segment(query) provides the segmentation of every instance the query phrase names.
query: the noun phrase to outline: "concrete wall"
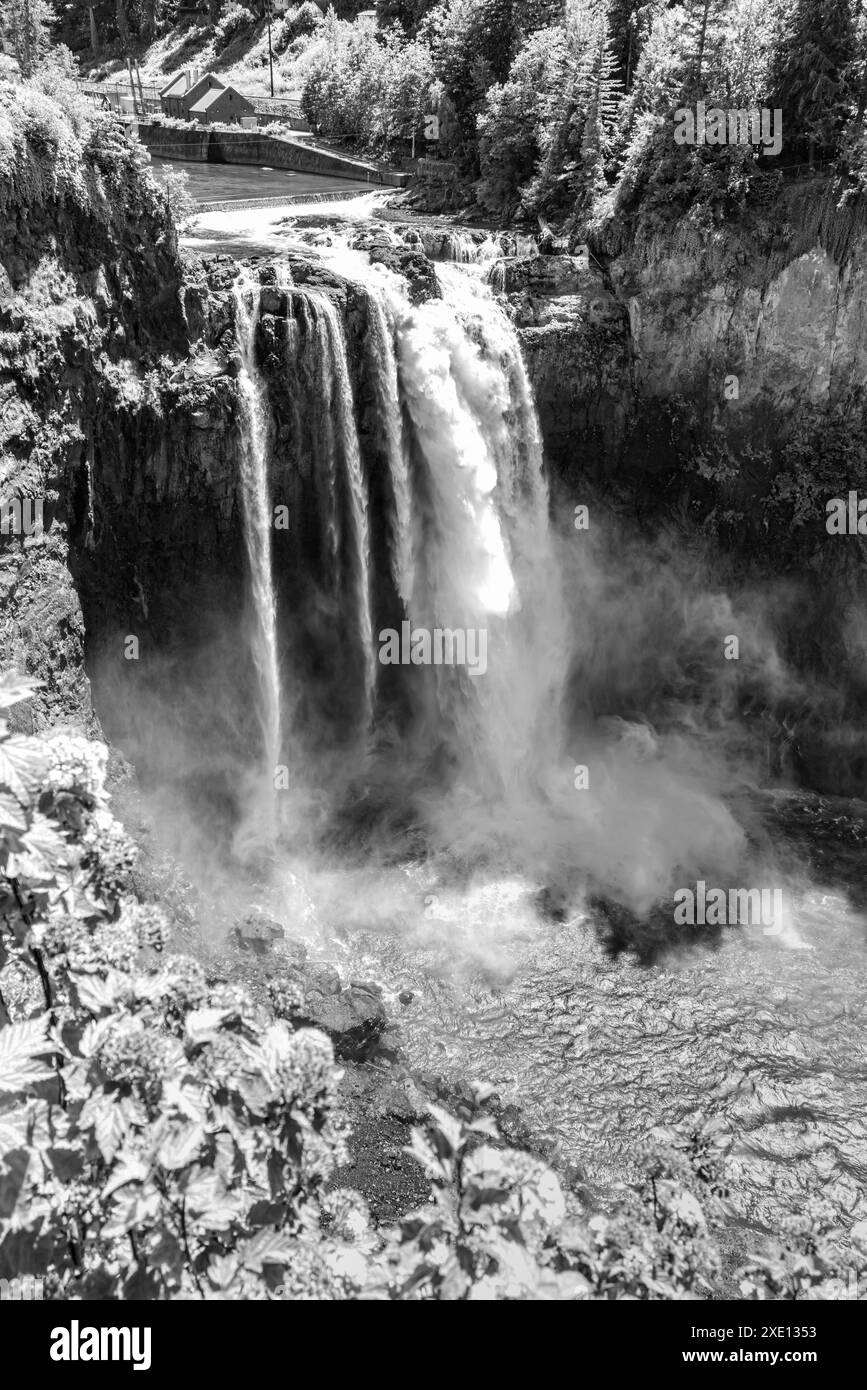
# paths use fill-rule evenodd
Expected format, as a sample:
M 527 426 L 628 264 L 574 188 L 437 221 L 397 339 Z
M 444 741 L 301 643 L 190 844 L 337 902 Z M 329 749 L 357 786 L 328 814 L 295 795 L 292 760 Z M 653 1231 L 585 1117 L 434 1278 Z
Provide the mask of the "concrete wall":
M 165 157 L 195 161 L 272 167 L 339 177 L 381 185 L 401 187 L 408 183 L 409 174 L 380 170 L 365 162 L 310 146 L 304 143 L 249 131 L 228 131 L 164 126 L 154 123 L 139 122 L 138 135 L 149 150 Z

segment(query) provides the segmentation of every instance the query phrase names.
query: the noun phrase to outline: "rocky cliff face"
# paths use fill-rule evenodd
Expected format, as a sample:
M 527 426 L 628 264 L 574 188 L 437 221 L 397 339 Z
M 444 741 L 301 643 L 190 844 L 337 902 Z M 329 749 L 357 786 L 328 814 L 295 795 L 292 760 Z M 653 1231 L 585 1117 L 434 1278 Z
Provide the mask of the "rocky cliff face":
M 804 407 L 830 408 L 853 401 L 863 390 L 865 361 L 865 284 L 863 264 L 867 240 L 862 199 L 839 202 L 839 190 L 821 179 L 784 187 L 779 212 L 783 230 L 772 238 L 752 224 L 721 225 L 702 237 L 677 230 L 667 241 L 657 235 L 638 242 L 610 263 L 611 281 L 618 296 L 629 308 L 638 390 L 652 397 L 679 394 L 700 403 L 704 417 L 735 437 L 769 438 L 793 422 Z M 724 376 L 738 376 L 739 396 L 724 401 Z
M 785 239 L 758 253 L 745 226 L 722 226 L 700 237 L 687 230 L 640 238 L 608 255 L 538 257 L 494 265 L 490 280 L 509 295 L 531 371 L 555 486 L 569 498 L 612 506 L 655 527 L 673 521 L 686 548 L 693 538 L 721 542 L 714 582 L 731 589 L 750 583 L 767 598 L 768 651 L 774 643 L 789 673 L 773 692 L 759 685 L 743 697 L 789 749 L 791 774 L 822 790 L 863 795 L 867 786 L 867 659 L 863 637 L 865 541 L 859 536 L 827 535 L 826 502 L 855 490 L 867 497 L 867 284 L 863 267 L 867 241 L 860 205 L 831 206 L 824 186 L 789 191 Z
M 87 210 L 61 198 L 55 202 L 3 205 L 0 224 L 0 483 L 4 502 L 27 499 L 42 505 L 42 523 L 26 535 L 13 521 L 0 540 L 0 633 L 4 662 L 25 668 L 46 684 L 29 717 L 41 723 L 65 715 L 90 725 L 92 714 L 84 664 L 86 637 L 82 595 L 74 579 L 82 557 L 96 554 L 115 518 L 105 499 L 119 486 L 125 440 L 146 415 L 145 401 L 158 374 L 160 358 L 183 351 L 187 336 L 180 294 L 180 267 L 173 235 L 167 223 L 132 205 Z M 144 483 L 140 458 L 134 469 Z
M 671 464 L 679 444 L 687 448 L 711 433 L 732 450 L 775 448 L 808 415 L 844 413 L 855 430 L 863 414 L 867 366 L 867 230 L 857 204 L 839 210 L 822 185 L 797 188 L 787 194 L 785 243 L 759 246 L 749 228 L 734 223 L 701 235 L 678 229 L 636 238 L 626 248 L 503 262 L 492 269 L 491 283 L 509 295 L 536 383 L 543 426 L 554 467 L 574 481 L 584 475 L 601 480 Z M 659 430 L 662 413 L 679 410 L 693 434 L 674 443 Z
M 598 265 L 585 253 L 579 256 L 556 255 L 497 260 L 488 271 L 491 286 L 508 297 L 530 374 L 546 446 L 546 455 L 555 478 L 569 488 L 580 487 L 582 477 L 599 466 L 602 477 L 613 466 L 623 448 L 634 405 L 629 321 L 626 307 L 619 301 Z

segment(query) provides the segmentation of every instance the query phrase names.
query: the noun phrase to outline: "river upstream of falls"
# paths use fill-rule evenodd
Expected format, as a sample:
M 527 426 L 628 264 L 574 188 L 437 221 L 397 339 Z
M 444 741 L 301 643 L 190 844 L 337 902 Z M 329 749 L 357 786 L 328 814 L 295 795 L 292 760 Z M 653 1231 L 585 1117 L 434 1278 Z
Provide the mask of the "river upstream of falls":
M 229 252 L 241 262 L 236 289 L 246 444 L 242 488 L 254 623 L 249 637 L 257 678 L 263 792 L 243 829 L 247 840 L 269 839 L 269 872 L 255 884 L 256 900 L 320 957 L 384 986 L 397 1046 L 409 1067 L 449 1079 L 480 1078 L 516 1107 L 540 1147 L 602 1188 L 633 1176 L 630 1156 L 655 1126 L 720 1115 L 733 1128 L 732 1200 L 746 1226 L 773 1228 L 812 1194 L 828 1197 L 845 1227 L 867 1214 L 865 1080 L 867 1010 L 864 879 L 867 806 L 766 789 L 696 725 L 662 733 L 630 715 L 583 725 L 565 699 L 581 673 L 582 650 L 602 641 L 588 612 L 606 588 L 592 562 L 574 558 L 581 537 L 552 518 L 538 423 L 515 329 L 485 276 L 486 260 L 456 240 L 455 259 L 435 266 L 442 296 L 418 303 L 399 272 L 375 263 L 349 231 L 374 214 L 376 196 L 339 207 L 202 214 L 184 241 L 189 252 Z M 337 668 L 287 656 L 292 622 L 273 580 L 269 516 L 287 460 L 280 456 L 256 351 L 258 267 L 267 260 L 286 305 L 292 399 L 306 395 L 316 423 L 302 469 L 317 475 L 317 597 L 345 652 L 340 744 L 332 749 L 310 712 Z M 601 927 L 597 902 L 616 903 L 639 924 L 678 887 L 697 883 L 782 884 L 786 913 L 770 932 L 762 925 L 662 934 L 652 952 Z M 370 391 L 390 483 L 373 498 L 358 442 L 358 414 L 343 322 L 327 287 L 294 281 L 290 251 L 365 289 L 369 350 L 376 359 Z M 406 620 L 416 629 L 451 628 L 486 633 L 485 669 L 383 664 L 381 632 Z M 386 504 L 387 564 L 376 553 L 377 509 Z M 273 766 L 286 766 L 288 782 L 271 796 Z M 577 764 L 589 767 L 589 787 L 578 786 Z M 812 851 L 837 835 L 831 858 Z

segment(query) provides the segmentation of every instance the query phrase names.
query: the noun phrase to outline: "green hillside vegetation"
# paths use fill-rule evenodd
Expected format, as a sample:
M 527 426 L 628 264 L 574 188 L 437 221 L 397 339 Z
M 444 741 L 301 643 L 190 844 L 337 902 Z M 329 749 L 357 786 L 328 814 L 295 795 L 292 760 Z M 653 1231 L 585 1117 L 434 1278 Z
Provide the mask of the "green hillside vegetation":
M 783 169 L 830 171 L 857 190 L 865 165 L 864 109 L 867 90 L 867 14 L 850 0 L 798 0 L 794 7 L 779 0 L 690 0 L 673 6 L 657 0 L 455 0 L 379 0 L 376 26 L 356 19 L 353 5 L 329 9 L 325 18 L 310 0 L 273 19 L 271 29 L 275 94 L 299 96 L 314 130 L 371 157 L 399 158 L 424 145 L 426 115 L 439 117 L 438 157 L 453 161 L 483 210 L 503 218 L 543 216 L 598 230 L 630 213 L 638 202 L 668 217 L 718 215 L 751 199 L 768 203 Z M 77 54 L 83 68 L 102 77 L 123 74 L 126 54 L 138 58 L 144 80 L 159 82 L 187 66 L 211 68 L 252 94 L 269 91 L 268 40 L 263 4 L 212 1 L 207 11 L 189 13 L 155 0 L 127 0 L 96 6 L 96 37 L 82 0 L 70 0 L 58 13 L 54 30 Z M 752 144 L 675 144 L 674 111 L 700 101 L 727 109 L 780 108 L 783 146 L 777 157 Z

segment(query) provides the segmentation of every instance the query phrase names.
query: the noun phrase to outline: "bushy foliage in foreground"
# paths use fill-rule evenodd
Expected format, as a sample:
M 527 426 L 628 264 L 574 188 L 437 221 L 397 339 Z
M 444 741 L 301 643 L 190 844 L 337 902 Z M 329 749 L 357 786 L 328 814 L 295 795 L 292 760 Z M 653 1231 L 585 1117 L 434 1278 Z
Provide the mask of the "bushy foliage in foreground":
M 0 844 L 3 988 L 20 1002 L 0 1033 L 0 1150 L 5 1155 L 0 1186 L 0 1267 L 4 1274 L 43 1274 L 57 1296 L 136 1297 L 206 1296 L 263 1297 L 282 1269 L 291 1294 L 343 1295 L 352 1285 L 351 1266 L 340 1265 L 342 1217 L 328 1242 L 319 1239 L 323 1184 L 344 1152 L 334 1101 L 337 1078 L 330 1045 L 323 1034 L 290 1026 L 257 1010 L 243 991 L 208 983 L 200 966 L 190 958 L 163 958 L 169 928 L 160 910 L 137 903 L 127 892 L 133 849 L 106 807 L 104 747 L 66 736 L 40 740 L 8 735 L 0 731 Z M 5 683 L 3 704 L 19 699 L 27 687 Z M 331 1194 L 328 1210 L 341 1217 L 340 1194 Z
M 719 1275 L 714 1230 L 725 1215 L 724 1132 L 713 1122 L 695 1135 L 667 1134 L 641 1158 L 645 1175 L 637 1187 L 624 1189 L 606 1212 L 589 1215 L 563 1191 L 554 1172 L 536 1157 L 504 1147 L 478 1087 L 460 1119 L 432 1106 L 427 1127 L 414 1131 L 412 1151 L 432 1183 L 431 1200 L 392 1231 L 375 1231 L 359 1194 L 329 1186 L 346 1151 L 333 1054 L 324 1034 L 273 1016 L 236 986 L 210 982 L 195 959 L 167 954 L 170 927 L 161 909 L 139 902 L 129 890 L 134 849 L 107 807 L 104 746 L 62 733 L 38 739 L 11 733 L 0 717 L 0 1277 L 43 1276 L 48 1297 L 288 1299 L 665 1299 L 703 1296 Z M 745 1271 L 744 1292 L 753 1297 L 817 1297 L 844 1268 L 828 1227 L 807 1218 L 780 1248 Z M 0 678 L 0 711 L 29 696 L 31 681 Z

